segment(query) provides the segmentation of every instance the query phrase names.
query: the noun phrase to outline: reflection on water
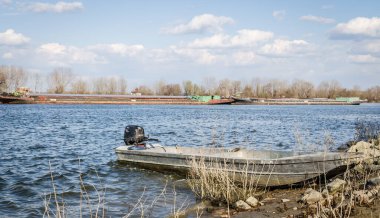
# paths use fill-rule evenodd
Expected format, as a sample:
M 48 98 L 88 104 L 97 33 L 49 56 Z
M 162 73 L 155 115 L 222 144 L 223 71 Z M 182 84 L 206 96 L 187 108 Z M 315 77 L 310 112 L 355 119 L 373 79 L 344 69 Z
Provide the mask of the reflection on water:
M 177 180 L 174 176 L 134 168 L 116 163 L 114 148 L 121 144 L 125 125 L 132 124 L 142 125 L 151 138 L 158 138 L 164 145 L 246 147 L 254 149 L 279 150 L 323 149 L 324 135 L 328 132 L 334 140 L 336 146 L 353 138 L 356 119 L 380 121 L 380 105 L 342 106 L 152 106 L 105 105 L 0 105 L 0 145 L 1 149 L 0 174 L 0 216 L 41 217 L 44 211 L 43 199 L 52 193 L 49 163 L 50 162 L 57 191 L 63 197 L 69 209 L 75 214 L 79 214 L 80 178 L 81 174 L 85 185 L 91 192 L 93 185 L 99 190 L 105 189 L 106 215 L 119 217 L 128 213 L 128 209 L 136 203 L 143 193 L 148 202 L 159 196 L 164 187 L 168 187 L 166 197 L 159 200 L 153 212 L 156 217 L 167 215 L 172 209 L 173 192 L 171 184 Z M 176 188 L 176 202 L 194 202 L 194 197 L 187 188 Z M 304 145 L 296 145 L 297 137 Z

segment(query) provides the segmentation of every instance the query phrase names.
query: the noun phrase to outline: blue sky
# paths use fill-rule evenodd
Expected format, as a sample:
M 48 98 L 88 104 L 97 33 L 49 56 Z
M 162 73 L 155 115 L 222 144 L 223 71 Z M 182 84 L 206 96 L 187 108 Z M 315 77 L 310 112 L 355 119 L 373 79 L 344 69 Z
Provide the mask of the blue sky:
M 47 74 L 57 67 L 69 67 L 78 76 L 87 79 L 103 76 L 122 76 L 126 78 L 130 88 L 143 84 L 152 84 L 156 81 L 162 79 L 168 82 L 179 82 L 189 79 L 199 82 L 208 77 L 219 79 L 227 78 L 249 82 L 253 78 L 271 79 L 276 78 L 288 80 L 303 79 L 318 83 L 324 80 L 337 80 L 345 87 L 359 86 L 363 88 L 380 84 L 380 1 L 223 1 L 217 0 L 197 1 L 34 1 L 0 0 L 0 63 L 20 66 L 31 72 Z

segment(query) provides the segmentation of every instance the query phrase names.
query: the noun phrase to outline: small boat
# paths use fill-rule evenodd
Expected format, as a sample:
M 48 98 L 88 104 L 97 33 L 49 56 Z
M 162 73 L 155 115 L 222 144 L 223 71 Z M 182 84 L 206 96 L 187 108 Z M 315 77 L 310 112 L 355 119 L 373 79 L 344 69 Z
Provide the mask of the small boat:
M 127 162 L 140 167 L 158 171 L 169 171 L 184 175 L 188 173 L 191 168 L 193 161 L 204 161 L 207 170 L 211 170 L 216 164 L 223 165 L 228 174 L 241 175 L 248 174 L 253 181 L 258 186 L 282 186 L 300 183 L 323 176 L 332 177 L 345 171 L 362 158 L 362 155 L 357 153 L 337 152 L 322 152 L 304 153 L 285 151 L 257 151 L 238 148 L 231 149 L 223 148 L 208 148 L 173 146 L 162 146 L 158 144 L 141 143 L 125 136 L 126 145 L 119 146 L 116 150 L 118 161 L 123 162 Z M 126 126 L 127 135 L 131 133 L 129 126 Z M 142 132 L 139 139 L 146 138 Z

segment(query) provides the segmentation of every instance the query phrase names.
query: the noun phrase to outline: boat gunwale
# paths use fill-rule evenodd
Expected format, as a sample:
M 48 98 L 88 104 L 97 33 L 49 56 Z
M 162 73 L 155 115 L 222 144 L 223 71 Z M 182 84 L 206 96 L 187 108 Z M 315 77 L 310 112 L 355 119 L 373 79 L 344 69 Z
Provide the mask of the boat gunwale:
M 235 164 L 242 163 L 246 164 L 248 160 L 248 162 L 256 164 L 281 165 L 316 163 L 321 163 L 339 161 L 345 161 L 356 160 L 359 158 L 363 158 L 363 154 L 359 153 L 329 152 L 325 157 L 329 156 L 331 158 L 318 159 L 318 156 L 314 153 L 310 153 L 313 155 L 300 155 L 281 158 L 262 159 L 226 157 L 221 157 L 205 155 L 189 154 L 164 153 L 162 152 L 154 152 L 143 150 L 132 150 L 120 149 L 116 148 L 116 153 L 128 154 L 132 155 L 143 156 L 149 156 L 160 157 L 184 160 L 182 159 L 190 160 L 194 158 L 199 159 L 204 158 L 208 162 L 216 160 L 222 160 L 227 163 L 231 163 Z M 298 159 L 296 158 L 302 156 L 302 159 Z M 128 145 L 123 147 L 129 147 Z M 314 157 L 314 159 L 309 159 Z

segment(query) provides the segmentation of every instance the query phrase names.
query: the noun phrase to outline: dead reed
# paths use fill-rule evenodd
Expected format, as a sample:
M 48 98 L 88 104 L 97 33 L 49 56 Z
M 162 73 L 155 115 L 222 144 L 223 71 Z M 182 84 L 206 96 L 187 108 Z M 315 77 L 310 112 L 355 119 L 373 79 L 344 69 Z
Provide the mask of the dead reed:
M 254 163 L 246 162 L 248 163 L 238 166 L 228 162 L 227 159 L 220 160 L 215 158 L 206 157 L 196 158 L 194 157 L 189 161 L 190 169 L 187 181 L 189 186 L 199 199 L 205 200 L 209 200 L 212 202 L 230 205 L 239 200 L 245 200 L 251 196 L 260 195 L 266 190 L 262 188 L 259 188 L 258 183 L 260 174 L 254 174 L 250 171 L 254 168 Z
M 79 208 L 79 214 L 76 216 L 82 217 L 84 216 L 94 218 L 105 217 L 105 201 L 106 189 L 99 177 L 97 171 L 96 174 L 101 188 L 98 190 L 97 185 L 89 183 L 85 183 L 82 176 L 83 174 L 79 171 L 80 195 L 80 202 L 77 208 Z M 45 196 L 44 201 L 44 212 L 43 217 L 48 217 L 64 218 L 74 216 L 72 215 L 76 213 L 72 207 L 68 206 L 65 201 L 63 194 L 59 194 L 55 184 L 52 167 L 49 160 L 49 168 L 52 188 L 52 192 Z M 80 167 L 80 160 L 79 165 Z
M 365 155 L 363 159 L 356 163 L 354 168 L 347 167 L 346 172 L 331 182 L 325 180 L 323 184 L 320 184 L 319 189 L 323 196 L 323 199 L 314 204 L 308 205 L 307 209 L 310 214 L 316 217 L 350 217 L 355 213 L 355 209 L 359 206 L 370 206 L 379 195 L 380 187 L 379 185 L 371 187 L 367 185 L 368 181 L 372 178 L 379 178 L 380 174 L 380 169 L 379 165 L 380 159 L 380 148 L 379 144 L 380 138 L 380 125 L 375 123 L 359 122 L 356 126 L 356 132 L 354 141 L 348 151 L 351 152 L 360 152 Z M 334 189 L 332 185 L 335 181 L 339 181 L 341 185 Z

